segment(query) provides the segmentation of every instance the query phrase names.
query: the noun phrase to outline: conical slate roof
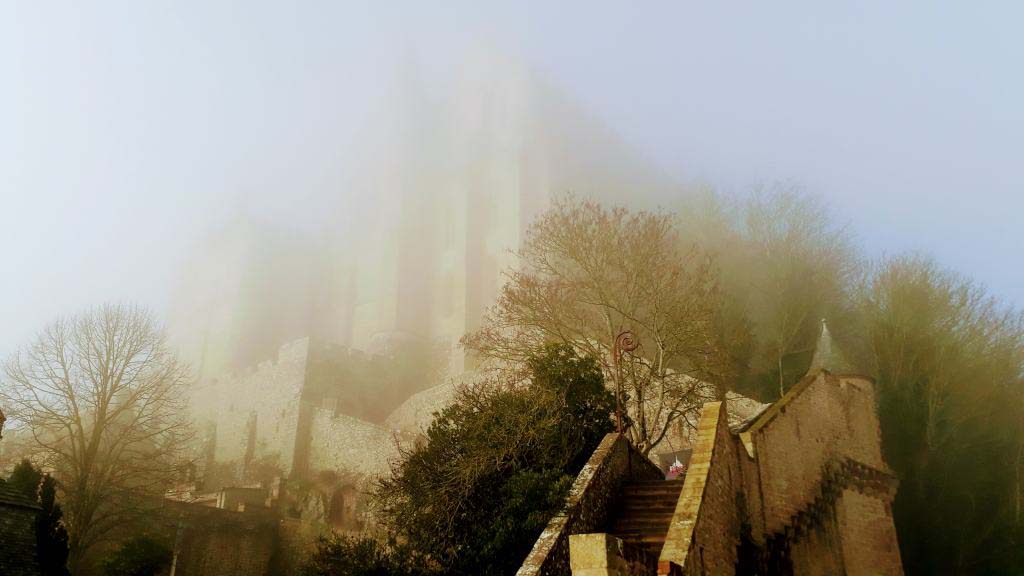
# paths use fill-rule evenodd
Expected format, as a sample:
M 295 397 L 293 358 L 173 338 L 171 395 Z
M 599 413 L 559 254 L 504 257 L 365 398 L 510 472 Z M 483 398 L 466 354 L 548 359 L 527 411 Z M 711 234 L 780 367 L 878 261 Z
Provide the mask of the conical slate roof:
M 821 331 L 811 363 L 808 373 L 823 369 L 833 373 L 858 373 L 857 369 L 845 358 L 839 350 L 835 347 L 825 319 L 821 320 Z

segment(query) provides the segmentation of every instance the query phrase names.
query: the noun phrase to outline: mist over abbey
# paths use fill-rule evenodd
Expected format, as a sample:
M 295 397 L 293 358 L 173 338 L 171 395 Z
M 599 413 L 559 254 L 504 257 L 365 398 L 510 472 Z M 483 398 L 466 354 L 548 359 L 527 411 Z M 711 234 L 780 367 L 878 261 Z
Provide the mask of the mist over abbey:
M 29 3 L 15 3 L 10 19 L 0 18 L 0 70 L 10 87 L 0 95 L 0 227 L 9 273 L 0 296 L 0 576 L 419 576 L 462 575 L 570 576 L 1020 574 L 1024 569 L 1024 325 L 1017 254 L 1020 173 L 1010 153 L 1024 124 L 1013 65 L 1015 8 L 716 6 L 692 3 L 635 7 L 447 3 L 433 7 L 340 3 L 62 7 L 57 18 Z

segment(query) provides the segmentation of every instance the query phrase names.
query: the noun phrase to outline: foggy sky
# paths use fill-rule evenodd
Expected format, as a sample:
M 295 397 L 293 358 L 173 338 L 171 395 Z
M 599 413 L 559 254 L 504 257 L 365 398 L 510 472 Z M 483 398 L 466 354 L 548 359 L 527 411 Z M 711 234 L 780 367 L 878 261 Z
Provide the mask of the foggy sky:
M 479 6 L 475 2 L 359 5 L 336 2 L 50 2 L 0 0 L 0 354 L 5 355 L 56 316 L 110 300 L 136 300 L 163 312 L 184 258 L 218 227 L 242 215 L 306 229 L 359 218 L 351 180 L 396 92 L 410 85 L 442 101 L 451 94 L 461 66 L 479 50 L 498 50 L 522 60 L 680 182 L 705 181 L 736 192 L 763 181 L 790 180 L 826 197 L 871 255 L 921 249 L 1018 305 L 1024 304 L 1020 218 L 1024 203 L 1024 76 L 1020 72 L 1024 38 L 1018 32 L 1024 10 L 1019 3 L 861 3 L 843 8 L 812 3 L 508 3 Z

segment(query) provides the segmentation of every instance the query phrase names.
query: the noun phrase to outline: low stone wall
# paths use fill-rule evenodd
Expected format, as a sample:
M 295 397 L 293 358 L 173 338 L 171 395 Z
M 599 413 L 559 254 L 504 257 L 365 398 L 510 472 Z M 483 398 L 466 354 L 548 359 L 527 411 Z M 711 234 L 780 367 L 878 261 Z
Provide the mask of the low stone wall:
M 573 535 L 569 536 L 570 546 L 570 562 L 573 576 L 647 576 L 651 573 L 650 566 L 653 561 L 641 546 L 626 546 L 622 540 L 612 535 L 603 533 Z
M 567 576 L 571 573 L 569 561 L 569 536 L 604 531 L 621 485 L 628 480 L 662 479 L 662 473 L 653 463 L 635 450 L 624 436 L 614 433 L 606 436 L 598 446 L 573 483 L 562 511 L 552 518 L 518 571 L 516 576 Z
M 199 413 L 214 423 L 215 437 L 212 456 L 216 463 L 234 463 L 239 471 L 251 461 L 265 457 L 276 456 L 278 464 L 286 475 L 292 471 L 300 413 L 300 399 L 304 385 L 309 347 L 308 337 L 288 343 L 281 347 L 275 360 L 263 362 L 256 366 L 213 382 L 205 390 Z M 240 482 L 243 478 L 234 478 L 231 482 Z

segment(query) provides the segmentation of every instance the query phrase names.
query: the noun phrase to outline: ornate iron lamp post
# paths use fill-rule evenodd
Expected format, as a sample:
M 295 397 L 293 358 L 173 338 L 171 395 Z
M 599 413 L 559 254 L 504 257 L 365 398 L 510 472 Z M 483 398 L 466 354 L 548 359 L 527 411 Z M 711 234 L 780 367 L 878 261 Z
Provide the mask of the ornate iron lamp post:
M 612 353 L 615 372 L 616 428 L 618 433 L 624 433 L 623 417 L 622 392 L 621 357 L 623 352 L 631 352 L 637 349 L 639 344 L 632 332 L 628 330 L 624 330 L 617 335 L 614 341 Z

